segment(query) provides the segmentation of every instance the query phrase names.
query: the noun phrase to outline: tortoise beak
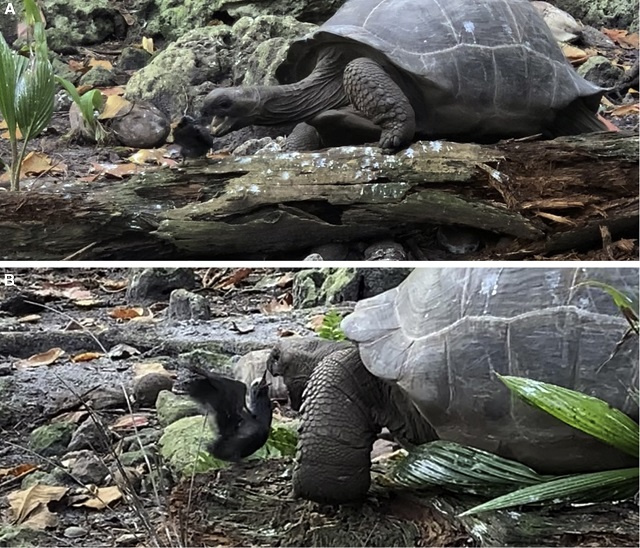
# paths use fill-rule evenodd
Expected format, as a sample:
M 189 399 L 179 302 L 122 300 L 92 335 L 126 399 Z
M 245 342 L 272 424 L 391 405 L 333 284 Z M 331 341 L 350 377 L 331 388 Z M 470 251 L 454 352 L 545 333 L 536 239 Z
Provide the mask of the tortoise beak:
M 214 116 L 211 121 L 210 130 L 211 134 L 215 136 L 222 136 L 233 130 L 237 119 L 226 116 L 222 117 L 218 116 Z

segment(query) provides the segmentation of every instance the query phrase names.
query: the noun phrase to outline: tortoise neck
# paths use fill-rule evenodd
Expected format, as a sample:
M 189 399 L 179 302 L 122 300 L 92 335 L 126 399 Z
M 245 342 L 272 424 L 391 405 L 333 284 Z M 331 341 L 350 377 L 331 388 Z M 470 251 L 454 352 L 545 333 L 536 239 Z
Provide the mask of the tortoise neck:
M 263 106 L 255 123 L 265 125 L 281 124 L 285 122 L 297 122 L 307 120 L 320 113 L 330 109 L 347 105 L 348 101 L 342 85 L 344 61 L 339 54 L 326 54 L 319 58 L 312 73 L 302 80 L 293 84 L 261 87 L 256 88 Z

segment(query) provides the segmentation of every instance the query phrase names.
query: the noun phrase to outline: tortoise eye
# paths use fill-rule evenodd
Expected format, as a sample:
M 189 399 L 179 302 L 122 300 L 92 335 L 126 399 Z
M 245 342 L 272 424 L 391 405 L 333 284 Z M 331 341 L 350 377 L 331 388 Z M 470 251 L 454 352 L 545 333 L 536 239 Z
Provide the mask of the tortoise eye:
M 218 105 L 220 108 L 227 109 L 231 107 L 232 106 L 232 102 L 231 100 L 227 98 L 224 98 L 219 101 Z

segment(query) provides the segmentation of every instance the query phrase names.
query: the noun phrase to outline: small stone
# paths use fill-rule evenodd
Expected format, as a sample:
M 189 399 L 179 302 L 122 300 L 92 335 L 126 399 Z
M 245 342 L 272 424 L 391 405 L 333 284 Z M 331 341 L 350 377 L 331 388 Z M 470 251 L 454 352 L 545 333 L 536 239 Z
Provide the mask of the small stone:
M 123 49 L 117 62 L 118 69 L 127 70 L 137 70 L 143 68 L 152 56 L 144 49 L 130 46 L 123 48 Z
M 69 451 L 76 451 L 84 449 L 91 449 L 102 452 L 107 451 L 107 444 L 111 435 L 109 431 L 104 425 L 95 423 L 93 418 L 91 417 L 82 422 L 73 434 L 68 447 Z
M 86 536 L 88 532 L 85 528 L 78 526 L 68 526 L 64 531 L 63 535 L 68 538 L 80 538 Z
M 153 148 L 163 144 L 170 132 L 170 124 L 168 118 L 158 109 L 153 104 L 141 102 L 135 103 L 122 115 L 111 120 L 109 127 L 119 142 L 125 146 L 136 148 Z
M 65 462 L 67 462 L 69 473 L 77 480 L 85 484 L 101 485 L 109 472 L 107 468 L 97 456 L 90 451 L 85 450 L 65 454 Z
M 195 415 L 201 414 L 199 406 L 191 399 L 183 396 L 179 396 L 167 390 L 164 390 L 159 393 L 155 403 L 157 412 L 158 421 L 161 426 L 165 427 L 182 418 Z
M 136 402 L 140 405 L 146 407 L 155 405 L 159 393 L 164 390 L 171 390 L 173 386 L 173 380 L 167 375 L 159 373 L 150 373 L 141 377 L 134 379 L 133 391 Z
M 407 255 L 402 245 L 392 240 L 381 240 L 383 241 L 376 242 L 367 247 L 364 252 L 364 256 L 365 260 L 378 261 L 403 261 L 407 260 Z
M 92 68 L 80 78 L 80 85 L 90 87 L 88 88 L 104 87 L 108 87 L 116 85 L 116 80 L 111 70 L 106 69 L 99 66 L 97 66 Z
M 48 425 L 44 425 L 32 431 L 30 437 L 30 448 L 35 452 L 43 456 L 52 456 L 59 455 L 65 452 L 72 437 L 72 433 L 76 425 L 65 423 L 55 423 Z
M 329 243 L 314 247 L 311 251 L 312 254 L 318 254 L 322 258 L 319 260 L 334 261 L 342 261 L 350 259 L 350 251 L 349 246 L 343 243 Z
M 624 70 L 616 66 L 604 56 L 593 56 L 586 60 L 581 66 L 577 68 L 577 72 L 586 79 L 602 87 L 612 87 L 616 85 L 624 74 Z
M 168 317 L 172 320 L 176 321 L 183 320 L 191 320 L 206 321 L 210 319 L 211 315 L 210 308 L 206 298 L 201 295 L 180 288 L 171 292 L 169 303 Z
M 131 486 L 135 492 L 139 491 L 142 485 L 142 478 L 141 473 L 134 468 L 129 466 L 122 466 L 122 471 L 115 465 L 113 465 L 111 474 L 113 481 L 117 486 Z
M 136 546 L 140 541 L 144 540 L 144 533 L 138 533 L 137 534 L 131 533 L 127 533 L 120 536 L 115 539 L 115 545 L 118 546 L 128 547 L 131 546 Z
M 126 300 L 129 304 L 168 299 L 172 291 L 179 288 L 190 289 L 195 288 L 195 276 L 193 269 L 181 268 L 150 268 L 134 272 L 129 284 L 126 295 Z

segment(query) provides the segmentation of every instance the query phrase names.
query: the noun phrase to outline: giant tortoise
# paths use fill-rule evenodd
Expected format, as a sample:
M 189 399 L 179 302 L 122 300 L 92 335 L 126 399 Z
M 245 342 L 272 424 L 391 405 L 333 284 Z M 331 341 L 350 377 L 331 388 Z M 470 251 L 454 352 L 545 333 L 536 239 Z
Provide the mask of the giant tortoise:
M 205 99 L 202 114 L 211 120 L 211 133 L 220 136 L 250 124 L 270 125 L 301 121 L 290 136 L 288 148 L 299 149 L 377 141 L 387 151 L 405 146 L 416 138 L 490 141 L 539 133 L 549 136 L 581 133 L 606 129 L 595 115 L 603 90 L 579 76 L 566 60 L 547 25 L 529 0 L 349 0 L 314 33 L 291 44 L 286 59 L 275 73 L 282 85 L 214 89 Z
M 629 268 L 592 269 L 588 268 L 417 268 L 399 287 L 360 302 L 342 324 L 351 345 L 305 338 L 279 341 L 267 363 L 271 372 L 298 383 L 293 387 L 299 392 L 303 377 L 307 384 L 302 395 L 300 437 L 293 477 L 294 493 L 316 501 L 341 502 L 364 496 L 369 488 L 371 446 L 384 426 L 404 445 L 409 446 L 440 439 L 477 447 L 526 464 L 541 473 L 571 473 L 637 465 L 637 460 L 514 398 L 494 374 L 515 375 L 556 384 L 601 398 L 637 420 L 638 408 L 629 392 L 638 382 L 638 338 L 624 336 L 629 326 L 608 295 L 600 288 L 579 283 L 588 280 L 599 280 L 631 294 L 638 294 L 638 269 Z

